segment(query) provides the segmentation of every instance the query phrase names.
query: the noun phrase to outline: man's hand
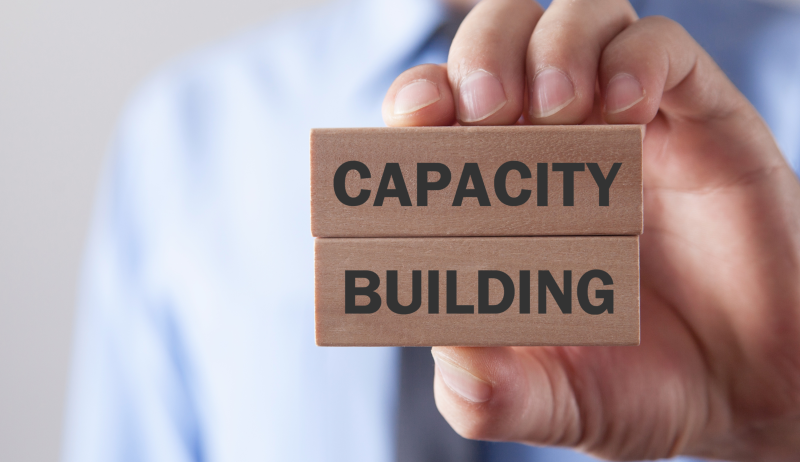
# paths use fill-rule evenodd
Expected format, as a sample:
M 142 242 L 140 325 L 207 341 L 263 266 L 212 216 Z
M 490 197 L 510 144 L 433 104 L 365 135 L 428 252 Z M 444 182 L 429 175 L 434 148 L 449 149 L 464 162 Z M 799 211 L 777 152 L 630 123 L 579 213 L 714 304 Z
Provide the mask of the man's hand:
M 454 39 L 447 65 L 422 65 L 399 75 L 386 96 L 383 115 L 389 126 L 516 124 L 522 118 L 528 124 L 647 124 L 643 161 L 645 230 L 641 240 L 641 347 L 433 348 L 437 368 L 434 386 L 438 409 L 459 433 L 469 438 L 518 441 L 531 444 L 571 446 L 598 456 L 617 459 L 659 458 L 681 454 L 740 460 L 796 460 L 800 451 L 800 186 L 759 115 L 695 41 L 676 23 L 656 16 L 639 20 L 627 0 L 556 0 L 546 12 L 530 0 L 484 0 L 468 15 Z

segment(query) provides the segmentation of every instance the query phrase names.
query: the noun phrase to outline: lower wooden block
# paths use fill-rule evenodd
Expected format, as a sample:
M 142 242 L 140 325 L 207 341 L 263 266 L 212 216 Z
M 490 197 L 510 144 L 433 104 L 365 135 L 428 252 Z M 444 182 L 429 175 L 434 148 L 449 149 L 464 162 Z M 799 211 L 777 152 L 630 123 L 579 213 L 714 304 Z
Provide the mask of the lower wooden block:
M 412 238 L 316 238 L 315 252 L 316 342 L 322 346 L 432 346 L 637 345 L 639 341 L 639 253 L 637 236 L 618 237 Z

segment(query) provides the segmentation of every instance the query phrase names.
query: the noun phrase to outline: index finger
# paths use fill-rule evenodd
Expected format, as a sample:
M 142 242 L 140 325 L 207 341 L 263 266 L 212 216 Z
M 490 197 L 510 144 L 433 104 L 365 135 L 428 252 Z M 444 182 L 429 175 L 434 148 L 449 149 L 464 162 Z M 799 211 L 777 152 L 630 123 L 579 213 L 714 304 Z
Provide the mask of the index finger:
M 383 108 L 384 121 L 390 126 L 450 125 L 456 120 L 463 125 L 493 125 L 514 124 L 519 120 L 524 104 L 525 78 L 525 55 L 531 34 L 543 10 L 536 2 L 529 0 L 484 0 L 472 10 L 462 23 L 452 43 L 447 65 L 426 64 L 406 71 L 395 80 L 385 98 Z
M 516 123 L 521 116 L 524 104 L 526 53 L 531 35 L 544 10 L 537 3 L 529 0 L 484 0 L 475 7 L 465 19 L 453 40 L 448 59 L 448 77 L 455 96 L 458 122 L 465 125 L 504 125 Z

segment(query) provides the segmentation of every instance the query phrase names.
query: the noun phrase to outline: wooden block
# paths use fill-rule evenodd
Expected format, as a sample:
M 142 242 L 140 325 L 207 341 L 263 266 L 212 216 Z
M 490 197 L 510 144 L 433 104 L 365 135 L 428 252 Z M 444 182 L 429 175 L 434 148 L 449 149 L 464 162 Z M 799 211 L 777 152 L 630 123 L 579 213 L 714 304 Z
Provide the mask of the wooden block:
M 570 345 L 637 345 L 639 341 L 639 283 L 638 236 L 616 237 L 416 238 L 384 238 L 316 239 L 315 250 L 316 342 L 322 346 L 423 346 L 446 345 L 477 346 Z M 540 287 L 546 303 L 541 304 Z
M 536 235 L 639 235 L 642 230 L 642 128 L 637 125 L 622 126 L 538 126 L 318 129 L 311 131 L 311 198 L 312 234 L 317 237 L 529 236 Z

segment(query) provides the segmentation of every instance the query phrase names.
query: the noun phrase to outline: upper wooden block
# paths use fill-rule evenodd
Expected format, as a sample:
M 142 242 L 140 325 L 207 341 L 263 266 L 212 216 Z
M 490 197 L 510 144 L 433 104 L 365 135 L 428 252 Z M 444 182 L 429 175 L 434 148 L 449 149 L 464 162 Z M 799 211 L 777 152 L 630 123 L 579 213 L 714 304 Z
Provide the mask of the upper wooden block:
M 642 233 L 642 176 L 641 163 L 643 130 L 639 125 L 607 126 L 538 126 L 317 129 L 311 130 L 311 212 L 312 234 L 316 237 L 541 236 L 548 235 L 637 235 Z

